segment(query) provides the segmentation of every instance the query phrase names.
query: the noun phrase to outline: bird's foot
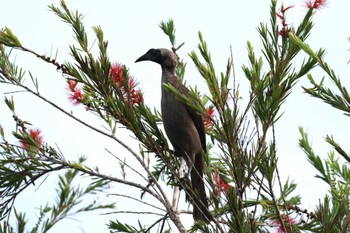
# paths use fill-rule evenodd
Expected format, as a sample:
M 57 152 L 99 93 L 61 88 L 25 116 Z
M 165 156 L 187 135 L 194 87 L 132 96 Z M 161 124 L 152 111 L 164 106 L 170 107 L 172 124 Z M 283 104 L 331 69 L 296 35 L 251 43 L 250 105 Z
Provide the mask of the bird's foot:
M 183 187 L 188 183 L 189 179 L 188 176 L 183 176 L 185 177 L 180 178 L 180 191 L 185 188 Z

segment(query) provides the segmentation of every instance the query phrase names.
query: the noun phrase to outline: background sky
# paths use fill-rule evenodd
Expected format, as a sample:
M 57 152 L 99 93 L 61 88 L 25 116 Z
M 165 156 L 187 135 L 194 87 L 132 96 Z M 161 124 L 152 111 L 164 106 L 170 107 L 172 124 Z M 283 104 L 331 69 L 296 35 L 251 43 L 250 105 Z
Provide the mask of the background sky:
M 248 85 L 241 69 L 242 64 L 248 64 L 246 45 L 247 40 L 251 41 L 257 54 L 261 55 L 260 50 L 262 46 L 256 29 L 260 22 L 269 23 L 270 0 L 220 1 L 199 0 L 189 1 L 182 0 L 176 1 L 165 0 L 149 1 L 115 1 L 67 0 L 66 3 L 71 10 L 77 10 L 85 16 L 84 21 L 92 45 L 95 39 L 90 27 L 100 25 L 109 43 L 109 55 L 112 61 L 123 63 L 130 68 L 130 72 L 140 83 L 146 103 L 159 109 L 160 101 L 160 67 L 152 63 L 133 63 L 136 59 L 150 48 L 170 48 L 170 43 L 158 26 L 161 21 L 173 18 L 176 26 L 177 44 L 186 42 L 178 54 L 188 63 L 185 78 L 188 85 L 196 85 L 200 89 L 204 89 L 204 83 L 187 54 L 196 49 L 198 42 L 198 31 L 201 31 L 212 55 L 217 72 L 224 71 L 232 47 L 236 77 L 239 84 L 243 102 L 248 98 Z M 296 193 L 303 197 L 303 207 L 311 210 L 326 193 L 325 185 L 314 177 L 316 171 L 308 162 L 305 155 L 298 146 L 299 133 L 298 126 L 304 126 L 308 133 L 314 149 L 322 158 L 332 149 L 323 141 L 326 134 L 332 134 L 337 142 L 349 151 L 348 136 L 350 128 L 349 119 L 340 112 L 302 92 L 301 86 L 311 87 L 305 76 L 294 88 L 292 93 L 283 107 L 284 116 L 276 124 L 280 174 L 284 182 L 288 177 L 298 184 Z M 45 141 L 53 145 L 57 143 L 67 159 L 75 159 L 80 155 L 88 156 L 88 165 L 98 165 L 104 172 L 118 174 L 118 163 L 103 149 L 106 148 L 121 156 L 127 155 L 127 151 L 118 145 L 69 119 L 43 102 L 26 93 L 15 93 L 14 98 L 18 115 L 42 130 Z M 23 45 L 39 53 L 54 57 L 57 51 L 57 61 L 71 60 L 69 53 L 69 45 L 76 44 L 71 29 L 46 7 L 51 4 L 59 6 L 59 0 L 33 1 L 12 0 L 1 3 L 0 27 L 7 26 L 17 35 Z M 348 11 L 350 2 L 346 0 L 328 1 L 327 6 L 315 13 L 314 20 L 315 25 L 308 42 L 315 51 L 322 47 L 328 50 L 325 59 L 340 77 L 345 86 L 349 86 L 348 80 L 350 53 L 350 43 L 346 40 L 350 36 Z M 13 58 L 18 64 L 38 78 L 40 91 L 43 95 L 82 119 L 97 127 L 102 128 L 103 123 L 80 107 L 72 106 L 67 99 L 64 78 L 55 68 L 28 54 L 15 52 Z M 34 187 L 19 197 L 17 209 L 28 212 L 28 217 L 35 217 L 36 208 L 45 201 L 53 201 L 55 176 L 49 176 L 49 181 L 38 187 Z M 52 232 L 61 232 L 69 226 L 70 232 L 101 232 L 106 229 L 103 224 L 116 215 L 100 216 L 93 214 L 86 214 L 66 221 L 54 228 Z M 287 12 L 287 24 L 297 27 L 306 12 L 305 4 L 303 0 L 283 1 L 285 7 L 292 4 L 296 6 Z M 14 128 L 11 114 L 4 103 L 0 103 L 0 122 L 8 133 Z M 119 130 L 118 137 L 135 146 L 137 144 L 123 130 Z M 316 80 L 320 80 L 324 74 L 320 69 L 314 69 L 312 74 Z M 19 89 L 1 86 L 0 94 L 7 93 Z M 126 200 L 117 200 L 117 208 L 121 211 Z M 122 219 L 132 221 L 125 216 L 117 215 Z M 301 54 L 298 59 L 302 60 L 305 55 Z

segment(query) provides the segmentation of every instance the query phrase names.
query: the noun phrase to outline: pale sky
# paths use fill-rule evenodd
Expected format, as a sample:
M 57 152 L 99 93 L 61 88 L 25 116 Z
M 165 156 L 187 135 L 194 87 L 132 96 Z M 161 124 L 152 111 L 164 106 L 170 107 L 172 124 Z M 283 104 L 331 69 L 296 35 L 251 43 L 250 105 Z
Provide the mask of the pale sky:
M 105 33 L 105 39 L 109 41 L 109 55 L 111 60 L 122 63 L 130 68 L 130 72 L 140 83 L 146 103 L 159 109 L 160 101 L 160 66 L 150 63 L 134 64 L 135 60 L 150 48 L 171 47 L 168 39 L 158 27 L 160 21 L 174 18 L 178 44 L 186 42 L 178 54 L 188 63 L 185 78 L 188 85 L 197 85 L 200 90 L 204 83 L 187 54 L 196 49 L 198 41 L 197 31 L 201 31 L 207 43 L 218 72 L 223 71 L 232 46 L 237 81 L 240 85 L 243 101 L 248 98 L 248 85 L 241 69 L 242 64 L 248 65 L 246 45 L 247 40 L 251 41 L 257 54 L 260 55 L 261 43 L 256 29 L 261 21 L 269 24 L 269 0 L 220 1 L 199 0 L 191 1 L 171 1 L 167 0 L 147 1 L 116 1 L 66 0 L 68 7 L 85 15 L 84 21 L 92 45 L 95 39 L 90 27 L 100 25 Z M 305 76 L 294 88 L 294 91 L 283 106 L 284 115 L 276 126 L 279 163 L 279 168 L 283 183 L 288 177 L 298 184 L 296 194 L 301 194 L 304 208 L 312 209 L 324 195 L 326 191 L 322 182 L 314 177 L 316 171 L 307 161 L 306 157 L 298 145 L 299 134 L 298 127 L 303 126 L 308 131 L 314 150 L 323 157 L 332 148 L 325 143 L 324 138 L 327 134 L 332 134 L 337 142 L 349 151 L 348 136 L 350 129 L 349 118 L 327 105 L 303 93 L 301 86 L 311 87 Z M 104 172 L 111 173 L 118 167 L 118 163 L 104 151 L 104 147 L 118 154 L 128 154 L 120 146 L 67 118 L 62 114 L 29 94 L 19 93 L 14 95 L 17 114 L 42 130 L 45 141 L 60 146 L 66 157 L 73 160 L 79 155 L 88 156 L 88 165 L 99 165 Z M 75 43 L 72 30 L 47 8 L 49 4 L 59 5 L 59 1 L 28 1 L 12 0 L 1 3 L 0 28 L 7 26 L 17 35 L 23 45 L 39 53 L 54 56 L 58 49 L 58 61 L 71 60 L 69 54 L 69 45 Z M 347 63 L 350 59 L 350 43 L 346 40 L 350 36 L 348 11 L 350 7 L 350 0 L 330 0 L 326 7 L 316 12 L 314 19 L 315 26 L 307 42 L 315 51 L 322 47 L 328 50 L 325 59 L 340 77 L 344 85 L 350 88 L 348 77 L 350 67 Z M 40 91 L 43 95 L 81 118 L 100 128 L 101 122 L 82 108 L 73 106 L 68 102 L 63 78 L 53 67 L 28 54 L 15 53 L 17 63 L 38 78 Z M 56 226 L 51 232 L 61 232 L 69 226 L 70 232 L 108 232 L 104 224 L 115 219 L 116 215 L 100 216 L 90 213 Z M 28 211 L 27 217 L 35 217 L 35 208 L 47 201 L 52 200 L 54 192 L 49 181 L 19 197 L 17 209 Z M 287 24 L 297 27 L 306 11 L 303 0 L 293 1 L 283 1 L 285 6 L 292 4 L 296 6 L 287 12 Z M 4 103 L 0 102 L 1 123 L 8 133 L 14 128 L 11 116 Z M 315 80 L 320 80 L 324 74 L 319 68 L 312 71 Z M 128 135 L 119 135 L 130 144 L 135 145 Z M 0 94 L 16 89 L 11 88 L 3 89 L 1 84 Z M 121 209 L 124 201 L 117 200 L 117 207 Z M 120 221 L 130 221 L 125 214 Z M 300 54 L 299 59 L 303 58 L 305 54 Z M 55 180 L 53 175 L 47 179 Z

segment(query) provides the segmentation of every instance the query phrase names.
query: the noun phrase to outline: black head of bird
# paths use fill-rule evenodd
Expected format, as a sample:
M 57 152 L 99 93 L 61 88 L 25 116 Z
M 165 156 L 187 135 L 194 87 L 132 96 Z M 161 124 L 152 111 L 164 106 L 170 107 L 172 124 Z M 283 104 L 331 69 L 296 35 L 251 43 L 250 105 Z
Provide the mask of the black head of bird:
M 149 50 L 143 55 L 134 62 L 147 61 L 152 61 L 157 63 L 161 65 L 162 67 L 163 68 L 172 70 L 173 69 L 176 67 L 178 59 L 177 55 L 171 51 L 167 49 L 162 48 L 158 49 L 153 49 L 153 48 Z

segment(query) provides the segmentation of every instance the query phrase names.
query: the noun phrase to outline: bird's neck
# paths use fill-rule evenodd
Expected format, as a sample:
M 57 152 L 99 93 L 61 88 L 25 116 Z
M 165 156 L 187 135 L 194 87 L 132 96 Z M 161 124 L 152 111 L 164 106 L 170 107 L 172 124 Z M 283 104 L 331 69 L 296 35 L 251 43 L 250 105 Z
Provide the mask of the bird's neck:
M 175 68 L 173 69 L 164 69 L 163 67 L 162 72 L 162 80 L 161 84 L 162 96 L 162 103 L 163 101 L 167 102 L 167 100 L 172 99 L 174 96 L 174 94 L 166 90 L 166 89 L 163 85 L 163 84 L 167 84 L 169 83 L 173 84 L 176 79 L 177 79 L 175 75 Z
M 162 72 L 162 83 L 166 83 L 170 82 L 171 77 L 175 76 L 175 68 L 171 69 L 164 69 L 163 67 Z

